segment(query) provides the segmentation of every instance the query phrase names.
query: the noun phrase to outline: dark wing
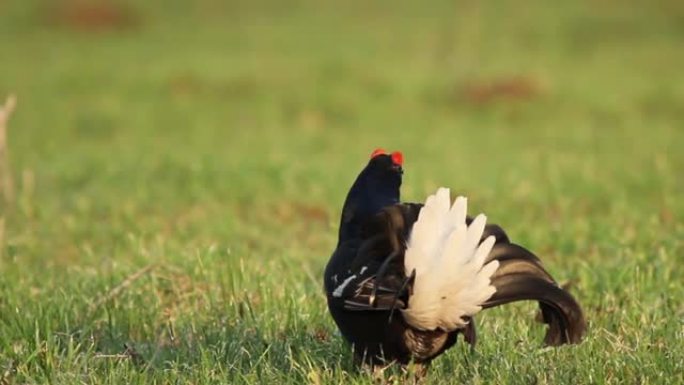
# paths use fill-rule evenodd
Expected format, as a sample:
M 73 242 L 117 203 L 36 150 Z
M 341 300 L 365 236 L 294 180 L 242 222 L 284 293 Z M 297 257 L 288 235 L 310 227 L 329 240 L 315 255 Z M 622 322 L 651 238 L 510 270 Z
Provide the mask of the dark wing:
M 405 308 L 407 302 L 411 276 L 407 277 L 404 270 L 404 253 L 406 246 L 406 239 L 412 225 L 417 219 L 418 214 L 422 206 L 413 204 L 398 204 L 384 209 L 366 222 L 363 227 L 361 241 L 353 248 L 351 262 L 344 275 L 335 279 L 338 284 L 332 291 L 332 300 L 350 311 L 390 311 L 396 308 Z M 341 245 L 342 249 L 350 253 L 351 248 Z

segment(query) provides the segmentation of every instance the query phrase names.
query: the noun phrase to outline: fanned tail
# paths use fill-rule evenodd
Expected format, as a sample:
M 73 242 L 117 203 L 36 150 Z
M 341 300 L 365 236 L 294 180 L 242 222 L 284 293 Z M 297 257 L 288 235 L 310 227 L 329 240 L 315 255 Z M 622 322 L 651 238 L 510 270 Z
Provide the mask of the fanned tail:
M 488 261 L 499 261 L 500 265 L 495 273 L 491 277 L 491 284 L 496 288 L 496 292 L 483 304 L 483 308 L 489 308 L 521 300 L 539 300 L 543 321 L 549 325 L 545 338 L 544 344 L 554 346 L 569 343 L 579 343 L 586 331 L 586 322 L 581 308 L 577 302 L 571 294 L 559 286 L 545 270 L 537 257 L 527 250 L 517 245 L 508 243 L 499 243 L 494 246 L 488 257 Z
M 490 277 L 497 269 L 499 262 L 495 260 L 485 262 L 495 242 L 495 237 L 489 237 L 480 243 L 487 219 L 484 215 L 478 216 L 469 226 L 466 222 L 467 200 L 462 197 L 457 198 L 452 207 L 448 188 L 439 188 L 437 193 L 429 197 L 420 212 L 418 219 L 413 226 L 405 254 L 404 261 L 406 276 L 416 274 L 407 308 L 402 310 L 405 320 L 414 327 L 421 330 L 433 330 L 439 328 L 446 331 L 451 331 L 466 326 L 472 316 L 481 310 L 482 304 L 491 297 L 495 289 L 490 283 Z

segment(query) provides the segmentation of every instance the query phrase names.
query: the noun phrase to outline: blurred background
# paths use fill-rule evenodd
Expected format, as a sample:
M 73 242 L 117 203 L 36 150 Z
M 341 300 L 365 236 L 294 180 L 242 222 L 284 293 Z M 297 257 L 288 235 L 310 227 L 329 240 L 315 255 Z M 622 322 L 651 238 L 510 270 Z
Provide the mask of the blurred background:
M 471 197 L 471 211 L 485 211 L 491 220 L 502 224 L 516 241 L 539 253 L 561 280 L 573 280 L 591 310 L 626 301 L 622 286 L 635 280 L 635 269 L 647 275 L 639 291 L 654 293 L 638 299 L 653 303 L 663 291 L 681 292 L 682 269 L 673 262 L 682 251 L 684 171 L 684 3 L 680 1 L 428 1 L 217 1 L 13 0 L 0 2 L 0 99 L 15 93 L 18 105 L 8 124 L 8 161 L 14 183 L 14 198 L 0 206 L 5 228 L 0 234 L 0 282 L 5 310 L 22 303 L 24 314 L 51 320 L 39 330 L 67 329 L 77 319 L 96 336 L 93 351 L 117 351 L 123 341 L 157 341 L 164 327 L 227 318 L 241 306 L 243 288 L 258 287 L 264 297 L 291 300 L 288 306 L 316 297 L 311 324 L 298 327 L 334 332 L 320 293 L 322 269 L 336 241 L 337 224 L 344 196 L 373 149 L 402 150 L 406 159 L 403 198 L 418 202 L 440 185 Z M 162 266 L 110 306 L 125 314 L 106 334 L 100 322 L 120 315 L 93 313 L 82 319 L 83 311 L 127 275 L 149 264 Z M 33 332 L 7 328 L 0 335 L 9 341 Z M 663 320 L 682 314 L 681 305 L 663 308 Z M 594 317 L 598 325 L 613 325 L 614 320 Z M 270 308 L 249 303 L 268 317 Z M 294 326 L 306 318 L 293 312 Z
M 335 217 L 348 186 L 374 147 L 403 150 L 407 158 L 406 197 L 418 200 L 440 183 L 474 194 L 490 195 L 495 209 L 520 207 L 511 202 L 540 207 L 572 198 L 573 213 L 590 207 L 606 211 L 619 202 L 644 209 L 639 215 L 683 208 L 674 195 L 683 186 L 673 171 L 683 169 L 681 125 L 684 117 L 684 9 L 678 1 L 654 3 L 613 1 L 561 3 L 500 1 L 496 3 L 436 1 L 419 4 L 411 1 L 367 2 L 170 1 L 146 3 L 98 0 L 61 0 L 57 1 L 12 1 L 1 4 L 2 59 L 0 63 L 0 90 L 18 95 L 18 107 L 9 128 L 9 151 L 19 190 L 23 174 L 29 188 L 24 217 L 45 232 L 77 231 L 55 221 L 43 223 L 40 216 L 70 217 L 77 227 L 86 218 L 91 225 L 81 231 L 94 234 L 133 231 L 187 233 L 194 226 L 216 225 L 201 236 L 231 237 L 235 206 L 246 212 L 293 202 L 317 206 L 321 217 Z M 74 258 L 73 242 L 62 234 L 55 241 L 68 243 L 51 251 Z

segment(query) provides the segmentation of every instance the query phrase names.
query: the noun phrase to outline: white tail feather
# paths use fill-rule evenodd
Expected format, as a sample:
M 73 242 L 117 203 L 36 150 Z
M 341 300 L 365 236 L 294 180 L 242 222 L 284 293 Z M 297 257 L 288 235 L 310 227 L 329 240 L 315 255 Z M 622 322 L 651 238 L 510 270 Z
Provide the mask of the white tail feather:
M 481 310 L 481 305 L 497 291 L 490 283 L 490 278 L 498 267 L 498 261 L 493 261 L 484 266 L 484 261 L 494 245 L 495 239 L 492 235 L 480 244 L 487 218 L 482 214 L 478 215 L 470 226 L 466 226 L 467 198 L 459 197 L 450 206 L 450 193 L 448 188 L 439 188 L 435 194 L 428 197 L 411 232 L 405 255 L 405 271 L 409 276 L 415 268 L 416 276 L 407 309 L 401 310 L 405 319 L 413 327 L 423 330 L 433 330 L 437 328 L 450 331 L 464 327 L 469 322 L 463 318 L 472 316 Z

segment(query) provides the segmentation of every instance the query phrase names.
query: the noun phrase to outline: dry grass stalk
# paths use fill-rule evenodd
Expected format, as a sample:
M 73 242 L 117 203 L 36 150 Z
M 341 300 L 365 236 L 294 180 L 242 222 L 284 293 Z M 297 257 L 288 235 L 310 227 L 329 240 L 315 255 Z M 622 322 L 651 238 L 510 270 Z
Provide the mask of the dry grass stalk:
M 130 359 L 135 364 L 144 364 L 145 362 L 141 354 L 137 352 L 135 348 L 128 344 L 124 344 L 125 352 L 118 354 L 104 354 L 98 353 L 94 355 L 94 358 L 99 359 L 111 359 L 122 360 L 126 359 L 126 360 Z
M 113 299 L 122 293 L 126 288 L 152 270 L 156 265 L 152 264 L 141 269 L 133 274 L 129 276 L 103 296 L 98 299 L 91 304 L 90 309 L 91 312 L 95 310 L 105 303 Z
M 16 98 L 13 94 L 7 97 L 5 104 L 0 106 L 0 190 L 4 197 L 6 203 L 9 204 L 14 201 L 14 185 L 9 164 L 8 146 L 7 137 L 7 124 L 12 113 L 16 106 Z
M 0 217 L 0 261 L 3 256 L 4 256 L 5 242 L 5 219 L 4 217 Z

